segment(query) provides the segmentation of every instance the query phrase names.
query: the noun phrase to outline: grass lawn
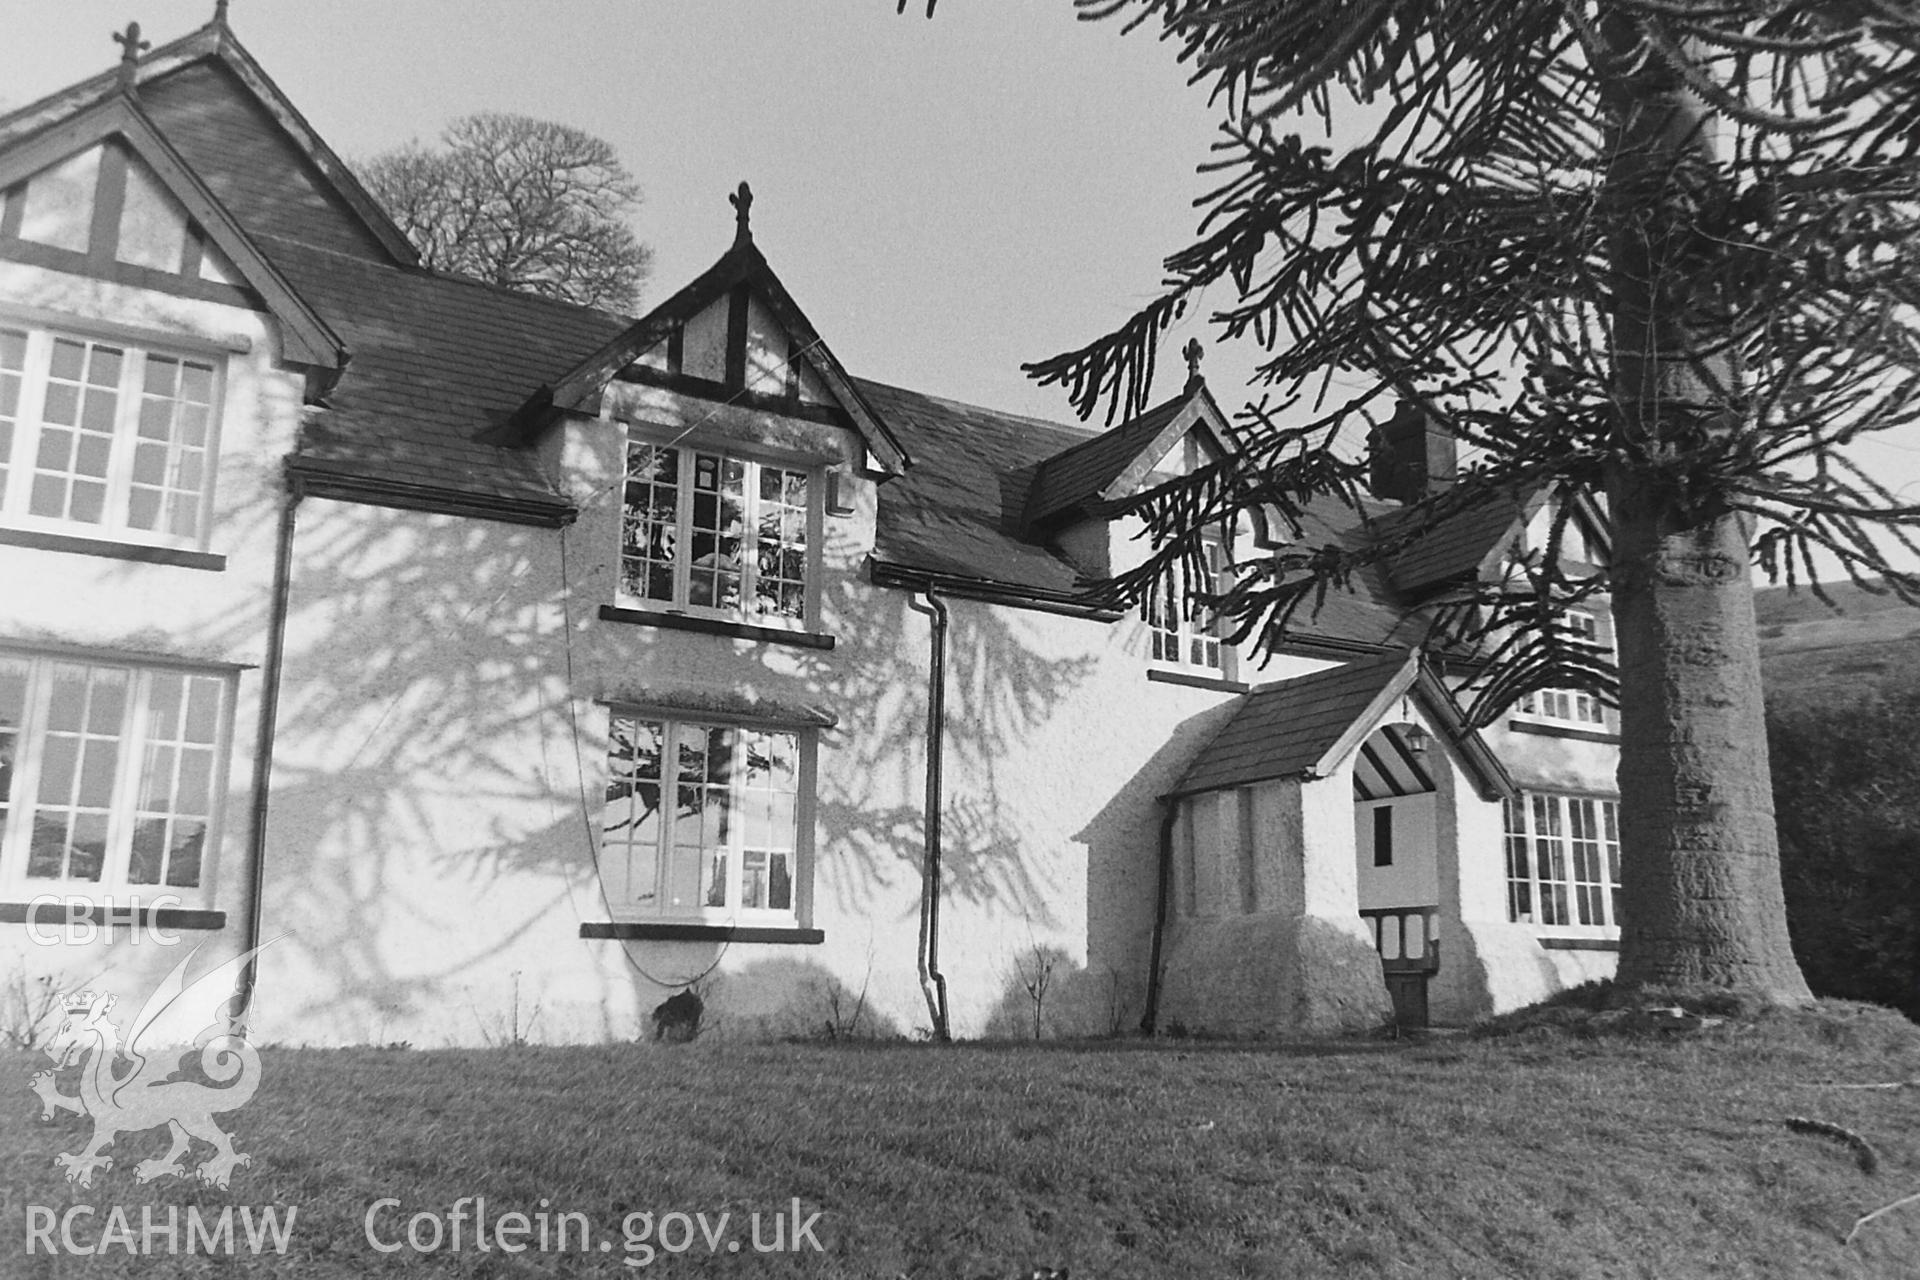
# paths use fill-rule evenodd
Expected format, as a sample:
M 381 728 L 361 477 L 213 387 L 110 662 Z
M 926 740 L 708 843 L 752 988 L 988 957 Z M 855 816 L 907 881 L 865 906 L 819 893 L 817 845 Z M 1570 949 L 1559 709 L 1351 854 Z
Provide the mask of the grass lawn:
M 1920 1276 L 1920 1202 L 1888 1213 L 1841 1242 L 1859 1216 L 1920 1190 L 1920 1089 L 1839 1089 L 1920 1077 L 1920 1028 L 1854 1007 L 1741 1029 L 1662 1037 L 1520 1036 L 1282 1047 L 1180 1042 L 946 1047 L 698 1044 L 472 1051 L 269 1049 L 259 1096 L 223 1121 L 252 1159 L 226 1193 L 173 1179 L 140 1186 L 131 1166 L 162 1147 L 159 1131 L 125 1138 L 90 1191 L 68 1188 L 52 1159 L 84 1142 L 88 1126 L 70 1115 L 45 1124 L 25 1082 L 39 1055 L 0 1054 L 13 1101 L 0 1108 L 0 1276 L 377 1275 L 406 1270 L 459 1276 L 693 1274 L 737 1276 L 1026 1277 L 1034 1267 L 1069 1268 L 1075 1280 L 1115 1277 L 1652 1277 Z M 111 1208 L 122 1206 L 138 1248 L 144 1209 L 161 1226 L 193 1205 L 210 1225 L 224 1206 L 297 1208 L 284 1253 L 226 1259 L 182 1254 L 132 1257 L 111 1230 Z M 520 1254 L 475 1249 L 470 1211 L 457 1254 L 448 1247 L 456 1200 L 482 1195 L 488 1233 L 526 1213 Z M 27 1253 L 29 1215 L 93 1206 L 70 1222 L 94 1258 Z M 584 1253 L 572 1221 L 567 1252 L 539 1252 L 535 1215 L 582 1214 L 592 1233 Z M 1789 1115 L 1850 1129 L 1876 1149 L 1874 1174 L 1842 1140 L 1788 1128 Z M 801 1252 L 756 1253 L 748 1215 L 760 1212 L 760 1244 L 772 1244 L 776 1216 L 790 1245 L 798 1199 Z M 425 1259 L 403 1243 L 416 1213 L 421 1241 L 441 1230 L 442 1251 Z M 656 1229 L 629 1252 L 621 1221 L 650 1211 Z

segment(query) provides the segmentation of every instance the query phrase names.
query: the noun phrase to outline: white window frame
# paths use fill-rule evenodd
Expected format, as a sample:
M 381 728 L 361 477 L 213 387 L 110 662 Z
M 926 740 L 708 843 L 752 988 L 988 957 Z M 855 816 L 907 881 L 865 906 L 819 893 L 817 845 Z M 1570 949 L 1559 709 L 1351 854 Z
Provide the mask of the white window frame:
M 110 331 L 91 333 L 80 327 L 50 327 L 18 320 L 0 312 L 0 335 L 25 337 L 25 355 L 18 373 L 0 366 L 0 383 L 15 382 L 11 448 L 0 452 L 5 477 L 0 482 L 0 525 L 111 541 L 200 550 L 208 545 L 213 509 L 226 376 L 226 357 L 192 344 L 173 345 Z M 32 513 L 31 502 L 43 434 L 70 429 L 45 421 L 55 347 L 58 342 L 82 343 L 89 368 L 94 348 L 108 348 L 122 352 L 100 518 L 95 521 Z M 133 491 L 155 488 L 149 481 L 136 482 L 137 453 L 142 444 L 161 445 L 160 440 L 140 435 L 146 371 L 149 358 L 196 365 L 209 373 L 203 445 L 181 446 L 169 435 L 163 465 L 166 481 L 173 482 L 189 455 L 197 454 L 201 472 L 194 501 L 194 532 L 182 535 L 168 530 L 164 499 L 155 529 L 140 529 L 129 522 Z M 0 405 L 4 405 L 6 388 L 0 387 Z
M 232 669 L 102 658 L 79 653 L 6 649 L 0 649 L 0 659 L 28 664 L 24 715 L 17 726 L 0 717 L 0 737 L 10 736 L 11 766 L 4 784 L 5 815 L 0 820 L 0 897 L 19 902 L 46 894 L 117 902 L 171 895 L 190 907 L 213 903 L 228 787 L 237 678 Z M 41 779 L 47 756 L 54 671 L 62 667 L 125 673 L 127 697 L 111 733 L 101 726 L 88 726 L 88 736 L 117 742 L 108 803 L 83 807 L 107 810 L 100 878 L 29 876 Z M 206 827 L 202 836 L 196 885 L 170 885 L 164 867 L 158 883 L 136 884 L 130 878 L 133 843 L 145 808 L 141 791 L 158 752 L 178 742 L 161 736 L 153 715 L 154 678 L 161 675 L 216 682 L 219 690 L 212 743 L 193 745 L 209 752 Z
M 1193 672 L 1206 672 L 1225 678 L 1230 677 L 1234 659 L 1233 647 L 1222 637 L 1222 622 L 1197 602 L 1189 581 L 1189 567 L 1184 560 L 1176 560 L 1165 569 L 1153 589 L 1142 602 L 1142 615 L 1149 632 L 1149 656 L 1156 666 Z M 1224 590 L 1229 583 L 1228 550 L 1226 542 L 1213 529 L 1203 532 L 1201 554 L 1213 577 L 1208 593 L 1216 594 Z
M 1583 689 L 1547 688 L 1532 692 L 1522 697 L 1513 707 L 1513 716 L 1533 722 L 1574 727 L 1595 731 L 1608 731 L 1611 727 L 1607 706 L 1594 694 Z M 1570 608 L 1563 615 L 1563 626 L 1574 635 L 1575 642 L 1596 651 L 1605 651 L 1610 647 L 1601 637 L 1600 619 L 1594 611 Z
M 729 620 L 782 629 L 811 630 L 818 626 L 819 586 L 824 520 L 825 468 L 817 461 L 698 441 L 651 438 L 647 432 L 629 430 L 623 446 L 619 541 L 616 551 L 615 602 L 617 606 Z M 695 602 L 695 567 L 691 553 L 695 540 L 696 469 L 702 456 L 743 465 L 743 511 L 739 568 L 739 605 L 730 607 Z M 635 449 L 672 450 L 676 455 L 675 500 L 671 599 L 636 593 L 627 590 L 628 488 L 637 482 L 631 470 Z M 804 475 L 806 484 L 805 539 L 800 616 L 760 611 L 759 523 L 763 510 L 759 479 L 768 468 Z
M 1611 936 L 1618 933 L 1621 867 L 1617 800 L 1609 796 L 1522 790 L 1518 799 L 1504 802 L 1505 859 L 1508 921 L 1545 929 L 1596 932 Z
M 672 922 L 763 927 L 799 927 L 810 917 L 817 729 L 754 722 L 722 715 L 663 712 L 615 705 L 609 708 L 605 788 L 599 840 L 601 878 L 608 908 L 617 920 L 628 922 Z M 635 820 L 622 795 L 619 761 L 623 723 L 661 727 L 661 771 L 679 758 L 682 743 L 699 743 L 711 729 L 732 733 L 727 841 L 712 847 L 680 841 L 683 825 L 693 819 L 678 804 L 660 806 L 656 836 L 642 842 L 630 838 Z M 753 820 L 742 797 L 753 785 L 745 760 L 754 734 L 778 734 L 791 740 L 794 757 L 792 788 L 760 788 L 765 792 L 790 794 L 794 816 L 785 851 L 766 841 L 768 906 L 741 906 L 748 853 L 755 851 Z M 710 891 L 716 882 L 709 876 L 716 855 L 724 858 L 724 903 L 672 901 L 675 849 L 699 849 L 700 884 Z M 772 906 L 773 857 L 783 851 L 789 858 L 790 899 L 786 907 Z

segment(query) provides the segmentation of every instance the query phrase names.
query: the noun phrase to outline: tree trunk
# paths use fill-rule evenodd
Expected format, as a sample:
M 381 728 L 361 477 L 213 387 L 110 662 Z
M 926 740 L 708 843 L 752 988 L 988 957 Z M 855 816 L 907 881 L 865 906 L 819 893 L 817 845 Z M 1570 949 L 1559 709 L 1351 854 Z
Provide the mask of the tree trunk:
M 1625 71 L 1617 81 L 1602 209 L 1609 222 L 1617 428 L 1607 486 L 1613 535 L 1612 588 L 1619 662 L 1621 734 L 1622 949 L 1618 977 L 1623 986 L 1705 984 L 1795 1004 L 1811 998 L 1790 947 L 1780 876 L 1752 595 L 1748 528 L 1711 493 L 1694 464 L 1740 427 L 1737 359 L 1722 346 L 1694 214 L 1712 196 L 1714 145 L 1709 114 L 1657 57 L 1646 57 L 1630 24 L 1615 20 L 1606 34 Z
M 1725 514 L 1691 523 L 1676 520 L 1658 489 L 1622 475 L 1609 487 L 1613 529 L 1613 602 L 1621 680 L 1620 832 L 1623 856 L 1622 986 L 1704 984 L 1748 991 L 1778 1002 L 1803 1002 L 1810 996 L 1790 947 L 1782 892 L 1764 721 L 1746 531 L 1737 517 Z

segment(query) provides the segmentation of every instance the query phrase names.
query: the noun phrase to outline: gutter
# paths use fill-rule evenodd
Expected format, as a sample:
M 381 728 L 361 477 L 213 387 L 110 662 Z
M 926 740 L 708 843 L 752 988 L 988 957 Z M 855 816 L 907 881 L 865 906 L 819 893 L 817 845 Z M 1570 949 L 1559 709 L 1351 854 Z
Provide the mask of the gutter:
M 1122 611 L 1089 605 L 1080 596 L 994 580 L 925 570 L 870 558 L 869 575 L 873 585 L 923 591 L 937 590 L 950 597 L 1011 606 L 1106 622 L 1116 621 L 1127 615 Z
M 246 916 L 246 960 L 239 980 L 239 1017 L 250 1018 L 256 986 L 266 873 L 266 855 L 269 796 L 291 586 L 292 559 L 297 507 L 306 494 L 303 478 L 290 468 L 276 538 L 274 575 L 268 622 L 268 642 L 263 674 L 260 713 L 252 775 L 252 800 L 249 849 L 250 893 Z
M 1144 1011 L 1140 1029 L 1145 1036 L 1156 1035 L 1161 979 L 1163 943 L 1169 907 L 1173 862 L 1173 834 L 1182 795 L 1169 795 L 1159 798 L 1164 808 L 1159 831 L 1159 861 L 1154 922 Z
M 573 524 L 580 512 L 573 504 L 561 498 L 515 497 L 448 490 L 390 479 L 365 477 L 335 471 L 295 458 L 288 463 L 290 482 L 300 482 L 306 494 L 339 501 L 549 528 L 561 528 Z
M 924 606 L 909 596 L 908 607 L 931 618 L 931 638 L 927 727 L 927 763 L 924 825 L 925 843 L 918 964 L 921 987 L 932 1019 L 934 1039 L 945 1044 L 951 1040 L 946 978 L 939 970 L 939 912 L 942 842 L 941 824 L 943 747 L 945 712 L 945 657 L 949 618 L 948 608 L 929 584 L 926 588 Z

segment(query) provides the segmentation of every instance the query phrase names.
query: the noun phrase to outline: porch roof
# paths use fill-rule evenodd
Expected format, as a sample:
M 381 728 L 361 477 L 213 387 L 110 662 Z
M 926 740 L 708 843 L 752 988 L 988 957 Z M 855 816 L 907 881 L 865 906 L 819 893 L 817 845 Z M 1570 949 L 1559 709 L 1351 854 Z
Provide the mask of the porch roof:
M 1411 696 L 1457 756 L 1482 795 L 1490 799 L 1511 795 L 1514 783 L 1502 764 L 1467 722 L 1448 691 L 1427 668 L 1417 649 L 1380 655 L 1258 688 L 1245 695 L 1232 717 L 1201 750 L 1171 794 L 1181 796 L 1285 778 L 1313 779 L 1327 776 L 1372 733 L 1396 698 Z

